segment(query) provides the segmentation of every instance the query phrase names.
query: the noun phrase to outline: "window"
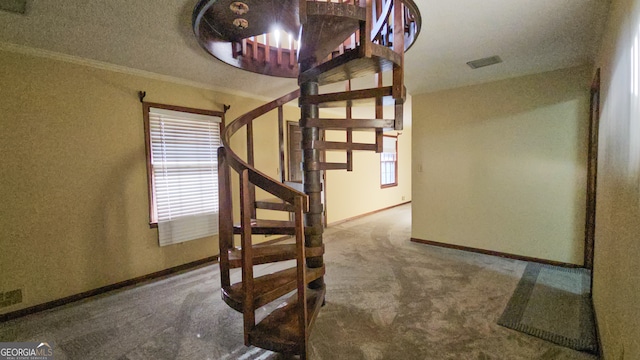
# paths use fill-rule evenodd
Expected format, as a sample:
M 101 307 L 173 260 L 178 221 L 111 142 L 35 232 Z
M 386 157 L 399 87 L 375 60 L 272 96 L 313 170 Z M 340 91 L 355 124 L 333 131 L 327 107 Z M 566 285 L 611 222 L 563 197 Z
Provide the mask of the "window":
M 150 211 L 151 225 L 157 224 L 160 246 L 178 243 L 218 234 L 217 149 L 220 145 L 220 126 L 224 113 L 148 103 L 144 103 L 145 131 L 147 150 L 147 163 L 149 183 Z
M 383 135 L 383 151 L 380 156 L 381 182 L 381 188 L 397 186 L 397 136 Z

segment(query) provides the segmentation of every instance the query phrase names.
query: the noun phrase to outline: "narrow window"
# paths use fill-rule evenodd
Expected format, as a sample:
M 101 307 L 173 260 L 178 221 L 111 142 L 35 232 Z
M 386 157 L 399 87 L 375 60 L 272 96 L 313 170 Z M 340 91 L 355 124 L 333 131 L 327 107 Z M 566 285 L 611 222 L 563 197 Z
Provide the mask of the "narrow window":
M 178 243 L 218 234 L 217 149 L 220 145 L 220 129 L 223 113 L 157 104 L 144 103 L 145 133 L 146 139 L 150 205 L 150 222 L 152 226 L 157 225 L 158 229 L 160 246 Z
M 381 189 L 382 188 L 397 186 L 398 182 L 397 175 L 397 136 L 383 135 L 383 151 L 380 156 Z

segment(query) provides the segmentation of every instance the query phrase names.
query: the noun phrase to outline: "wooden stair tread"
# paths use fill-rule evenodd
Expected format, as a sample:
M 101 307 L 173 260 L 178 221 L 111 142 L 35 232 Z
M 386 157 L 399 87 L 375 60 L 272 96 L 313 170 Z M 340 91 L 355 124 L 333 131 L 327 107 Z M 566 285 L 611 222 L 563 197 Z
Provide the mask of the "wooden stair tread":
M 359 143 L 333 142 L 331 141 L 316 141 L 312 144 L 314 149 L 329 151 L 359 151 L 377 151 L 377 144 Z
M 251 222 L 252 234 L 265 235 L 275 234 L 284 235 L 295 235 L 295 225 L 293 221 L 270 220 L 256 219 L 252 219 Z M 241 226 L 238 224 L 234 224 L 234 234 L 241 234 L 242 230 Z
M 301 12 L 306 11 L 306 22 L 302 24 L 301 43 L 305 45 L 300 50 L 298 62 L 301 63 L 310 59 L 314 62 L 322 60 L 330 54 L 360 27 L 360 22 L 365 20 L 366 14 L 365 9 L 355 5 L 347 3 L 341 3 L 309 1 L 305 2 L 306 10 L 300 9 Z M 331 28 L 331 32 L 326 30 Z
M 394 103 L 394 100 L 392 96 L 392 86 L 382 87 L 348 91 L 313 95 L 301 96 L 299 99 L 299 105 L 317 105 L 320 107 L 344 107 L 348 105 L 354 105 L 362 103 L 370 103 L 377 98 L 382 98 L 383 105 L 389 105 Z
M 256 325 L 249 335 L 250 343 L 255 346 L 274 351 L 289 354 L 298 354 L 302 353 L 303 334 L 299 333 L 298 312 L 298 301 L 297 294 L 293 294 L 289 299 Z M 310 328 L 314 322 L 321 307 L 324 301 L 325 288 L 317 289 L 306 289 L 307 312 L 307 322 L 306 326 Z
M 371 47 L 372 53 L 370 58 L 363 55 L 360 47 L 347 52 L 306 71 L 298 77 L 300 83 L 316 80 L 321 85 L 329 84 L 387 71 L 392 70 L 394 65 L 402 65 L 402 57 L 398 54 L 388 47 L 373 43 L 372 42 Z
M 296 244 L 271 244 L 267 245 L 255 245 L 252 250 L 253 256 L 253 264 L 256 265 L 282 261 L 291 260 L 296 258 Z M 228 259 L 230 268 L 241 268 L 241 249 L 235 248 L 228 251 L 229 257 Z M 305 248 L 305 253 L 306 257 L 312 257 L 321 256 L 324 252 L 324 246 L 321 247 Z
M 391 119 L 339 119 L 317 118 L 309 118 L 301 120 L 300 127 L 316 127 L 329 130 L 342 130 L 346 129 L 363 130 L 373 130 L 377 129 L 390 130 L 394 128 L 395 120 Z
M 347 163 L 340 163 L 318 162 L 314 162 L 316 163 L 309 164 L 305 164 L 303 165 L 305 170 L 315 171 L 316 170 L 348 170 L 349 168 L 349 164 Z
M 297 284 L 296 281 L 297 269 L 294 267 L 258 277 L 254 279 L 254 309 L 259 308 L 296 289 Z M 244 291 L 242 282 L 240 282 L 222 289 L 222 298 L 228 305 L 237 311 L 242 312 L 243 310 Z M 323 276 L 325 272 L 324 266 L 317 268 L 307 268 L 306 273 L 306 284 Z
M 280 211 L 295 212 L 295 207 L 291 204 L 287 203 L 279 198 L 272 199 L 267 199 L 255 201 L 255 207 L 258 209 L 273 210 Z

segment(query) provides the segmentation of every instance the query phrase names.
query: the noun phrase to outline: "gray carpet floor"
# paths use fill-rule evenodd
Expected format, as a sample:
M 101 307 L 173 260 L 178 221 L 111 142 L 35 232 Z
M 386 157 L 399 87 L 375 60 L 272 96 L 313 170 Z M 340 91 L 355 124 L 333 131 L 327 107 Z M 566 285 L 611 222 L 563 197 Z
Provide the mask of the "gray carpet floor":
M 595 356 L 565 348 L 543 340 L 502 327 L 496 323 L 515 289 L 526 266 L 524 262 L 410 243 L 411 207 L 406 205 L 326 229 L 326 240 L 327 292 L 326 305 L 320 312 L 311 336 L 311 358 L 319 360 L 350 359 L 559 359 L 597 359 Z M 47 341 L 54 346 L 55 359 L 244 359 L 281 359 L 277 353 L 242 345 L 242 315 L 227 307 L 221 300 L 217 265 L 211 265 L 160 280 L 113 292 L 65 306 L 0 324 L 0 341 Z M 261 267 L 260 272 L 270 272 L 283 264 Z M 266 315 L 268 309 L 258 309 L 258 317 Z

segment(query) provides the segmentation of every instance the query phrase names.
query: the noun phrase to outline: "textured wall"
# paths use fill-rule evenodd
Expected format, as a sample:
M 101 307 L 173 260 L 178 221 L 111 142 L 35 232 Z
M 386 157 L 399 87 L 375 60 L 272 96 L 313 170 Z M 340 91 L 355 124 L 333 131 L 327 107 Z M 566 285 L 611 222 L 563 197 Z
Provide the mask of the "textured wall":
M 634 77 L 639 82 L 640 54 L 638 39 L 640 35 L 640 0 L 620 0 L 613 2 L 599 58 L 596 66 L 601 68 L 601 111 L 599 139 L 598 176 L 593 295 L 600 332 L 606 359 L 640 359 L 640 274 L 638 264 L 640 256 L 640 97 L 636 83 L 635 88 L 631 86 Z M 632 70 L 632 50 L 635 42 L 635 75 Z
M 576 264 L 582 264 L 585 208 L 586 145 L 587 137 L 589 68 L 581 67 L 428 94 L 414 96 L 413 119 L 413 237 L 421 239 Z

